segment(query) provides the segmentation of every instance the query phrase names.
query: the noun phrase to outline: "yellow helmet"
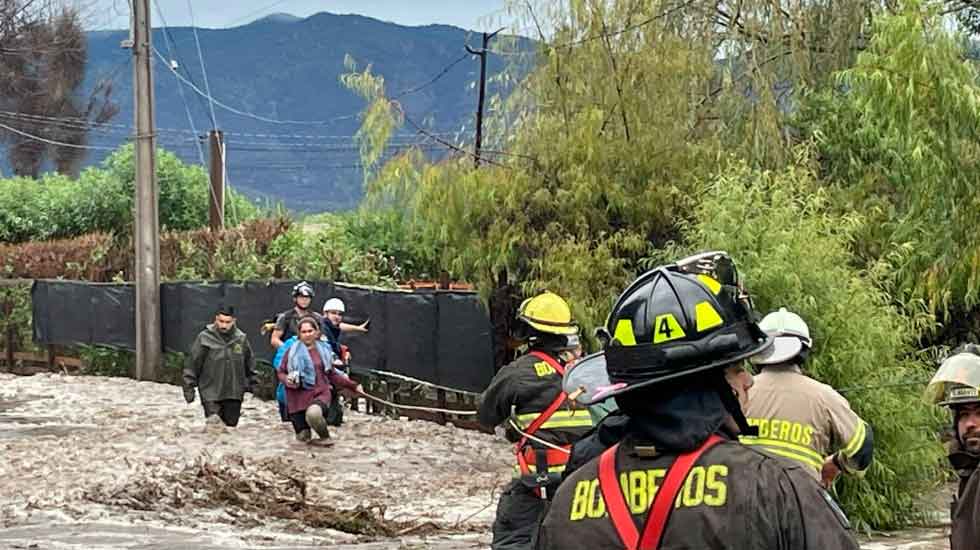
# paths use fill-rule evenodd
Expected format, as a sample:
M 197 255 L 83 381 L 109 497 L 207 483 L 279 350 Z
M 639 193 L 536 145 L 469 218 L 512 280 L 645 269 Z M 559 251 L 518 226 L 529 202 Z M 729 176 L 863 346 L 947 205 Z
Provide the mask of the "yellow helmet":
M 571 310 L 566 301 L 556 294 L 547 291 L 523 301 L 518 310 L 517 318 L 523 321 L 536 330 L 545 333 L 559 335 L 571 335 L 578 334 L 578 326 L 572 320 Z

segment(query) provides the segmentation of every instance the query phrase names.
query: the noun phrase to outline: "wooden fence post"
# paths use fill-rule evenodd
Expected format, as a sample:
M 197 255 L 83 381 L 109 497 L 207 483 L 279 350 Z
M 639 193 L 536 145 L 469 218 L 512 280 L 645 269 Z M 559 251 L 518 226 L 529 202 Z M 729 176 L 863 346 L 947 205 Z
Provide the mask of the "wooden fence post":
M 437 391 L 437 401 L 439 409 L 447 409 L 446 389 L 438 388 Z M 438 412 L 438 423 L 444 426 L 447 422 L 447 415 L 443 412 Z
M 6 334 L 5 352 L 6 356 L 6 365 L 8 370 L 12 370 L 15 364 L 14 359 L 16 334 L 15 329 L 9 322 L 5 332 Z M 4 318 L 9 320 L 9 319 L 13 312 L 13 305 L 8 297 L 5 296 L 3 306 Z

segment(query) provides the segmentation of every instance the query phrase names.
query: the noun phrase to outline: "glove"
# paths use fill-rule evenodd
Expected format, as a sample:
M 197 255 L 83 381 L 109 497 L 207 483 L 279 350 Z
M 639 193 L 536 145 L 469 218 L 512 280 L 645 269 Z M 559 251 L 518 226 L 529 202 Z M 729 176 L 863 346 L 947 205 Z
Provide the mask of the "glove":
M 189 404 L 194 402 L 196 397 L 196 393 L 195 388 L 191 387 L 184 387 L 183 390 L 184 397 L 187 403 Z
M 299 371 L 292 371 L 287 376 L 287 383 L 294 386 L 298 385 L 300 379 L 300 375 Z

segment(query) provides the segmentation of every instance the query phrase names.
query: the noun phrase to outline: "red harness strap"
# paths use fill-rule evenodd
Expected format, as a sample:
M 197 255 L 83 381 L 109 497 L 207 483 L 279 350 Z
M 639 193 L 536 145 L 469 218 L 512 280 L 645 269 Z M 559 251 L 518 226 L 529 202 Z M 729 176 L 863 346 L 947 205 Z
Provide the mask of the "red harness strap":
M 547 354 L 543 352 L 539 351 L 533 351 L 529 354 L 540 359 L 548 364 L 560 375 L 563 376 L 565 372 L 564 366 L 554 358 Z
M 669 469 L 662 486 L 657 490 L 644 526 L 643 532 L 641 537 L 625 500 L 619 483 L 615 465 L 618 444 L 606 450 L 601 456 L 599 464 L 599 486 L 611 520 L 624 545 L 627 550 L 657 550 L 678 493 L 691 470 L 700 456 L 715 445 L 723 441 L 722 437 L 712 434 L 698 449 L 679 455 Z
M 526 475 L 530 473 L 529 464 L 525 456 L 524 449 L 528 442 L 528 436 L 534 434 L 563 405 L 568 396 L 563 390 L 548 407 L 538 415 L 524 431 L 525 435 L 515 444 L 515 452 L 520 470 L 522 474 Z M 565 371 L 564 367 L 555 359 L 545 353 L 538 351 L 534 351 L 530 354 L 545 362 L 555 370 L 559 375 L 563 376 Z M 539 473 L 542 467 L 547 472 L 547 465 L 536 464 L 536 468 Z

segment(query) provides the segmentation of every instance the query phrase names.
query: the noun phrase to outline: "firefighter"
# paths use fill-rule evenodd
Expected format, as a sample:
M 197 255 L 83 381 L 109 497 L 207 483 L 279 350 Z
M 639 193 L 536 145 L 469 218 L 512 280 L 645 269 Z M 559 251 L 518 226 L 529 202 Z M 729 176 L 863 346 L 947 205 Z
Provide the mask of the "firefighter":
M 515 444 L 515 478 L 504 490 L 499 500 L 493 530 L 492 549 L 497 550 L 529 549 L 546 501 L 558 483 L 567 458 L 570 444 L 592 427 L 592 420 L 588 410 L 567 401 L 561 387 L 565 364 L 561 357 L 575 344 L 578 331 L 567 303 L 555 293 L 545 292 L 523 301 L 518 311 L 518 326 L 515 337 L 528 343 L 527 353 L 500 369 L 481 397 L 479 416 L 480 423 L 488 427 L 503 426 L 506 438 Z
M 974 344 L 968 344 L 956 350 L 943 362 L 927 388 L 927 396 L 939 405 L 948 406 L 952 414 L 952 426 L 955 437 L 948 443 L 948 458 L 959 478 L 958 490 L 951 506 L 951 550 L 980 550 L 980 348 Z
M 864 422 L 850 407 L 848 401 L 831 387 L 805 375 L 802 369 L 813 345 L 808 326 L 800 316 L 784 308 L 766 315 L 759 326 L 775 340 L 771 347 L 750 360 L 761 371 L 755 378 L 745 411 L 749 424 L 759 429 L 758 437 L 744 437 L 741 443 L 762 447 L 771 453 L 797 461 L 816 479 L 828 489 L 841 471 L 862 476 L 873 459 L 873 433 L 870 425 Z
M 300 319 L 311 315 L 322 324 L 322 317 L 317 313 L 308 309 L 315 295 L 312 285 L 305 281 L 301 281 L 292 288 L 293 307 L 279 314 L 276 319 L 276 323 L 270 338 L 270 345 L 277 350 L 290 338 L 298 335 L 298 323 Z
M 618 299 L 607 324 L 612 338 L 601 353 L 583 358 L 565 379 L 564 390 L 588 403 L 615 396 L 625 422 L 621 439 L 566 477 L 555 495 L 540 527 L 536 547 L 542 550 L 585 548 L 597 550 L 675 548 L 726 549 L 764 548 L 769 550 L 812 549 L 855 550 L 859 547 L 848 532 L 846 518 L 801 466 L 738 444 L 738 432 L 751 431 L 738 404 L 735 383 L 739 363 L 771 346 L 771 339 L 753 322 L 751 303 L 739 285 L 732 261 L 723 253 L 714 253 L 692 264 L 680 263 L 658 267 L 637 279 Z

